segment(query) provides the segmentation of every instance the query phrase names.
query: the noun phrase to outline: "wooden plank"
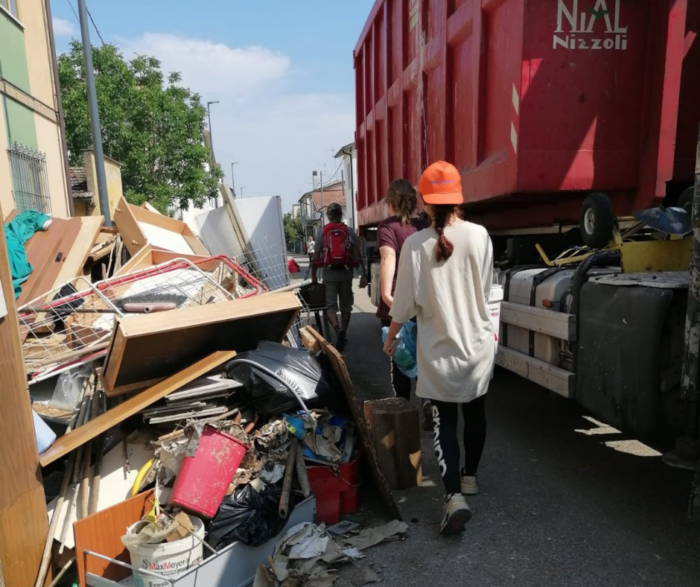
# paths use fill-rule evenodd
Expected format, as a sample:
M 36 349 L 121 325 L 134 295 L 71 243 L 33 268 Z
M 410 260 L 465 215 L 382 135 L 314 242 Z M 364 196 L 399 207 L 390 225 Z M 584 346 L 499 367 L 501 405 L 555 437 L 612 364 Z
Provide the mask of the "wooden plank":
M 139 251 L 148 244 L 145 236 L 141 230 L 132 212 L 132 208 L 127 202 L 125 198 L 122 198 L 115 209 L 113 216 L 113 222 L 117 227 L 122 238 L 125 246 L 133 258 Z
M 394 498 L 393 494 L 383 473 L 379 466 L 379 460 L 373 445 L 372 435 L 364 418 L 361 408 L 357 399 L 347 367 L 340 353 L 331 345 L 311 326 L 306 326 L 307 330 L 318 342 L 324 354 L 329 360 L 336 376 L 341 385 L 355 424 L 360 442 L 364 449 L 365 459 L 368 463 L 375 483 L 391 515 L 396 519 L 401 520 L 402 516 Z
M 56 289 L 64 283 L 78 276 L 82 275 L 83 268 L 99 235 L 104 222 L 104 216 L 95 216 L 93 217 L 83 217 L 79 218 L 81 225 L 77 237 L 69 251 L 52 288 Z
M 96 552 L 105 556 L 130 564 L 130 560 L 128 551 L 121 541 L 127 527 L 139 520 L 151 507 L 150 503 L 153 499 L 154 491 L 150 490 L 130 498 L 116 505 L 77 521 L 74 525 L 76 563 L 77 563 L 79 583 L 81 587 L 86 586 L 85 575 L 89 572 L 112 581 L 118 582 L 128 577 L 132 574 L 130 570 L 97 558 L 85 554 L 85 550 Z
M 29 278 L 22 286 L 22 291 L 17 301 L 17 307 L 21 306 L 37 298 L 51 290 L 80 231 L 81 221 L 78 217 L 67 220 L 54 218 L 48 230 L 44 231 L 38 231 L 25 245 L 28 261 L 33 265 L 34 269 Z M 60 261 L 56 260 L 58 253 L 64 254 Z
M 307 326 L 299 330 L 302 344 L 305 348 L 315 354 L 320 352 L 321 348 L 320 344 L 316 338 L 307 330 Z
M 160 377 L 165 377 L 184 365 L 188 365 L 217 350 L 253 351 L 261 340 L 282 341 L 301 308 L 300 304 L 293 292 L 271 294 L 201 306 L 193 306 L 155 314 L 128 316 L 117 319 L 112 339 L 111 348 L 105 361 L 102 379 L 107 396 L 117 395 L 120 388 Z
M 40 462 L 42 466 L 46 466 L 100 435 L 116 425 L 144 409 L 190 382 L 210 372 L 235 357 L 236 353 L 232 351 L 218 351 L 192 365 L 148 389 L 136 395 L 80 427 L 58 439 L 46 452 L 41 455 Z
M 33 587 L 41 559 L 48 530 L 48 522 L 42 485 L 28 389 L 24 369 L 19 327 L 7 254 L 4 224 L 0 210 L 0 283 L 8 314 L 0 319 L 0 446 L 0 537 L 0 563 L 7 587 Z
M 114 273 L 114 277 L 121 276 L 151 267 L 154 263 L 152 261 L 152 245 L 148 244 L 132 255 L 131 259 L 118 270 Z
M 501 302 L 500 322 L 509 324 L 567 341 L 576 341 L 577 325 L 576 316 L 571 314 L 549 310 L 544 308 L 538 308 L 510 302 Z
M 43 487 L 39 486 L 21 496 L 8 508 L 0 511 L 0 532 L 2 537 L 0 549 L 0 559 L 3 569 L 6 587 L 33 587 L 44 549 L 44 544 L 48 530 L 48 524 L 44 502 L 44 492 Z M 43 521 L 39 520 L 39 515 L 32 510 L 38 507 L 42 509 Z M 38 528 L 31 526 L 35 523 L 41 524 Z M 43 540 L 38 540 L 38 535 L 43 535 Z
M 152 212 L 142 207 L 130 206 L 131 214 L 137 223 L 142 223 L 158 227 L 182 236 L 192 250 L 192 255 L 209 256 L 209 252 L 187 225 L 186 223 L 161 214 Z M 157 245 L 159 243 L 152 242 L 151 244 L 160 248 L 168 248 Z
M 575 374 L 513 350 L 499 345 L 496 360 L 496 364 L 554 392 L 566 398 L 573 398 L 575 390 Z

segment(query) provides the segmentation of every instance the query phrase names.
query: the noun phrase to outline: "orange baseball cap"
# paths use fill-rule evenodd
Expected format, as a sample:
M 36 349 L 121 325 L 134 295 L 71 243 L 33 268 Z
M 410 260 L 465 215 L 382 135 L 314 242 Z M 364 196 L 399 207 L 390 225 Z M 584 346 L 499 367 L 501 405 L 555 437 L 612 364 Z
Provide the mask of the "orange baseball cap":
M 464 197 L 462 191 L 461 176 L 456 167 L 449 163 L 443 161 L 439 161 L 432 164 L 425 170 L 420 178 L 418 186 L 418 190 L 421 194 L 425 203 L 436 205 L 455 205 L 464 203 Z

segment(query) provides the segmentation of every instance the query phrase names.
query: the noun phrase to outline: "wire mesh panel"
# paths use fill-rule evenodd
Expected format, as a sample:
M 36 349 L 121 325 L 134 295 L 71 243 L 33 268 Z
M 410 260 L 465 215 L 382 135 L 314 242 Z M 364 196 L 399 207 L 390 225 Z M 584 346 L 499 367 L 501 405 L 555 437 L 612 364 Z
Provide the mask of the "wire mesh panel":
M 32 383 L 54 375 L 77 364 L 104 356 L 113 330 L 115 317 L 172 310 L 192 306 L 223 302 L 260 294 L 266 291 L 262 284 L 236 263 L 224 257 L 215 257 L 195 263 L 181 258 L 159 265 L 92 284 L 85 277 L 79 277 L 19 308 L 19 315 L 26 369 Z
M 51 213 L 51 205 L 45 155 L 39 152 L 13 141 L 8 151 L 13 181 L 13 193 L 15 205 L 19 212 L 30 210 L 46 213 Z

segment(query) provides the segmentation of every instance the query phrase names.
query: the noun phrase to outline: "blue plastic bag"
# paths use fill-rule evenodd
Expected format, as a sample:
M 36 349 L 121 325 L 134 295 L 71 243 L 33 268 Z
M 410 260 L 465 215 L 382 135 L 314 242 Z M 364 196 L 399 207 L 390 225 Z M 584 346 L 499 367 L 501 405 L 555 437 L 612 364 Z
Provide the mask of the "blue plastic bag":
M 410 321 L 405 323 L 399 332 L 394 354 L 392 358 L 403 374 L 412 379 L 417 377 L 416 341 L 417 331 L 417 326 L 415 322 Z M 389 328 L 385 326 L 382 330 L 382 339 L 385 343 Z

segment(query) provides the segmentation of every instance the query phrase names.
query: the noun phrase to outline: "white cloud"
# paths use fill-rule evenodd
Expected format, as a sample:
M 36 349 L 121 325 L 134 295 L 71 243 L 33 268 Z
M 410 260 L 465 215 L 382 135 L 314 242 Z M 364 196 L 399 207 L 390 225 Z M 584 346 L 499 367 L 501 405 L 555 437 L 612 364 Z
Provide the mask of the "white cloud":
M 71 21 L 67 20 L 57 17 L 53 17 L 52 19 L 54 34 L 57 37 L 70 37 L 76 35 L 76 28 Z
M 155 56 L 162 62 L 164 71 L 180 71 L 183 84 L 201 95 L 203 101 L 219 100 L 211 109 L 215 154 L 230 184 L 231 161 L 239 162 L 235 169 L 237 193 L 244 186 L 244 196 L 267 195 L 282 195 L 284 210 L 288 212 L 301 193 L 310 190 L 312 169 L 323 170 L 327 178 L 335 171 L 338 161 L 333 161 L 331 150 L 353 141 L 354 125 L 354 96 L 319 92 L 293 92 L 289 90 L 289 79 L 293 71 L 291 62 L 286 55 L 258 46 L 238 48 L 219 43 L 171 35 L 148 33 L 134 39 L 119 39 L 118 45 L 126 58 L 132 58 L 135 53 Z
M 258 46 L 235 48 L 220 43 L 165 34 L 146 33 L 136 39 L 122 40 L 119 44 L 126 58 L 132 58 L 135 54 L 154 55 L 160 60 L 165 71 L 177 71 L 181 73 L 186 84 L 204 95 L 242 95 L 258 89 L 264 84 L 283 79 L 289 68 L 290 64 L 289 57 Z

